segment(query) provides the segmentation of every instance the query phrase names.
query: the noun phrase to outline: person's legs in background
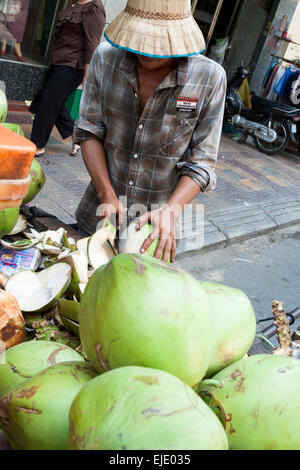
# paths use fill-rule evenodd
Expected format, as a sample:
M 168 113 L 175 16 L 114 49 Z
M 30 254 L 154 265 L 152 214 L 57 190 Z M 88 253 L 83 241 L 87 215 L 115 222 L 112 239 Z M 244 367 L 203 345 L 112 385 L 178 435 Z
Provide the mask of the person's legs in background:
M 59 132 L 63 139 L 70 137 L 74 133 L 75 121 L 71 118 L 70 114 L 65 105 L 63 105 L 59 113 L 56 121 L 55 124 Z M 73 139 L 72 141 L 72 149 L 70 153 L 71 156 L 75 156 L 78 152 L 80 150 L 80 146 L 73 143 Z
M 51 67 L 45 88 L 40 98 L 37 108 L 32 130 L 31 139 L 37 147 L 37 155 L 42 155 L 44 151 L 54 126 L 56 124 L 62 138 L 66 138 L 72 135 L 73 131 L 74 123 L 64 106 L 64 104 L 69 95 L 78 87 L 82 80 L 83 72 L 77 68 L 65 66 L 58 66 L 56 65 Z

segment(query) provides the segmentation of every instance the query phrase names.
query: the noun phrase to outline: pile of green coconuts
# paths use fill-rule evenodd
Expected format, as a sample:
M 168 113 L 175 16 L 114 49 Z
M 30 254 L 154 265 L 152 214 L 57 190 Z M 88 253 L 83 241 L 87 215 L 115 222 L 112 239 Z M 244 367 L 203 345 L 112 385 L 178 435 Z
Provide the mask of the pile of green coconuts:
M 242 290 L 211 282 L 200 282 L 175 266 L 138 253 L 141 242 L 133 243 L 134 234 L 117 252 L 111 226 L 106 221 L 95 235 L 79 242 L 50 267 L 34 273 L 7 280 L 2 293 L 16 299 L 23 316 L 38 314 L 43 318 L 51 308 L 57 308 L 66 323 L 80 339 L 81 347 L 76 350 L 65 343 L 48 338 L 43 340 L 24 338 L 15 345 L 9 345 L 0 357 L 0 421 L 3 432 L 13 449 L 24 450 L 62 449 L 83 450 L 294 450 L 300 449 L 299 421 L 300 417 L 300 362 L 295 359 L 278 355 L 246 356 L 256 334 L 256 317 L 250 301 Z M 8 327 L 2 334 L 3 343 L 9 334 Z M 0 315 L 2 306 L 0 295 Z

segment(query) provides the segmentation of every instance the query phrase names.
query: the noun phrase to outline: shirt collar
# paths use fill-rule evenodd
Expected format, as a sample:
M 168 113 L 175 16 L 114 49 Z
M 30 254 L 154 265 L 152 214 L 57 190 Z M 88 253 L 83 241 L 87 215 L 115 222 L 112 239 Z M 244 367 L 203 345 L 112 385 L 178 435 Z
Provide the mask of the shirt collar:
M 184 86 L 188 80 L 189 66 L 189 57 L 178 58 L 178 63 L 177 70 L 175 69 L 172 73 L 168 75 L 158 88 L 161 89 L 178 86 Z M 135 71 L 136 65 L 136 59 L 135 54 L 129 52 L 125 52 L 120 62 L 120 69 L 124 71 L 128 77 L 130 82 L 134 81 L 133 80 L 133 74 L 136 81 Z

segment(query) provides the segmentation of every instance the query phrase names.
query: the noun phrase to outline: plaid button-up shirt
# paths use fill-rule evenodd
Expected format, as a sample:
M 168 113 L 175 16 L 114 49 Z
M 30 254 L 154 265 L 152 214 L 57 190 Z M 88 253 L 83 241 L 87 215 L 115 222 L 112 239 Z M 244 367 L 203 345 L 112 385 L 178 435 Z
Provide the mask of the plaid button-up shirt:
M 78 144 L 89 139 L 99 139 L 103 144 L 106 153 L 108 170 L 111 183 L 118 197 L 126 195 L 128 208 L 134 204 L 143 204 L 149 211 L 152 205 L 165 203 L 174 191 L 181 176 L 190 176 L 199 186 L 201 191 L 214 188 L 216 183 L 215 167 L 221 133 L 226 87 L 226 76 L 224 70 L 220 65 L 201 55 L 188 58 L 180 58 L 176 69 L 167 76 L 149 99 L 141 116 L 139 110 L 136 66 L 137 60 L 135 55 L 113 47 L 103 42 L 95 51 L 85 84 L 81 101 L 80 116 L 75 139 Z M 98 220 L 95 215 L 97 207 L 100 203 L 92 182 L 88 187 L 76 213 L 77 219 L 82 228 L 89 233 L 94 233 Z

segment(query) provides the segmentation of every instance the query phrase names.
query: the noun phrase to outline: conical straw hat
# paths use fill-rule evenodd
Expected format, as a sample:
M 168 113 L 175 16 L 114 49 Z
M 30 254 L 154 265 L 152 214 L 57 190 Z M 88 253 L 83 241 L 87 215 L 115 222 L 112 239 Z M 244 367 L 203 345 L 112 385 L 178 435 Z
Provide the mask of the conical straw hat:
M 192 15 L 190 0 L 128 0 L 126 8 L 108 27 L 105 32 L 105 37 L 113 46 L 146 56 L 163 58 L 174 57 L 181 57 L 199 54 L 205 50 L 205 42 L 202 33 Z

